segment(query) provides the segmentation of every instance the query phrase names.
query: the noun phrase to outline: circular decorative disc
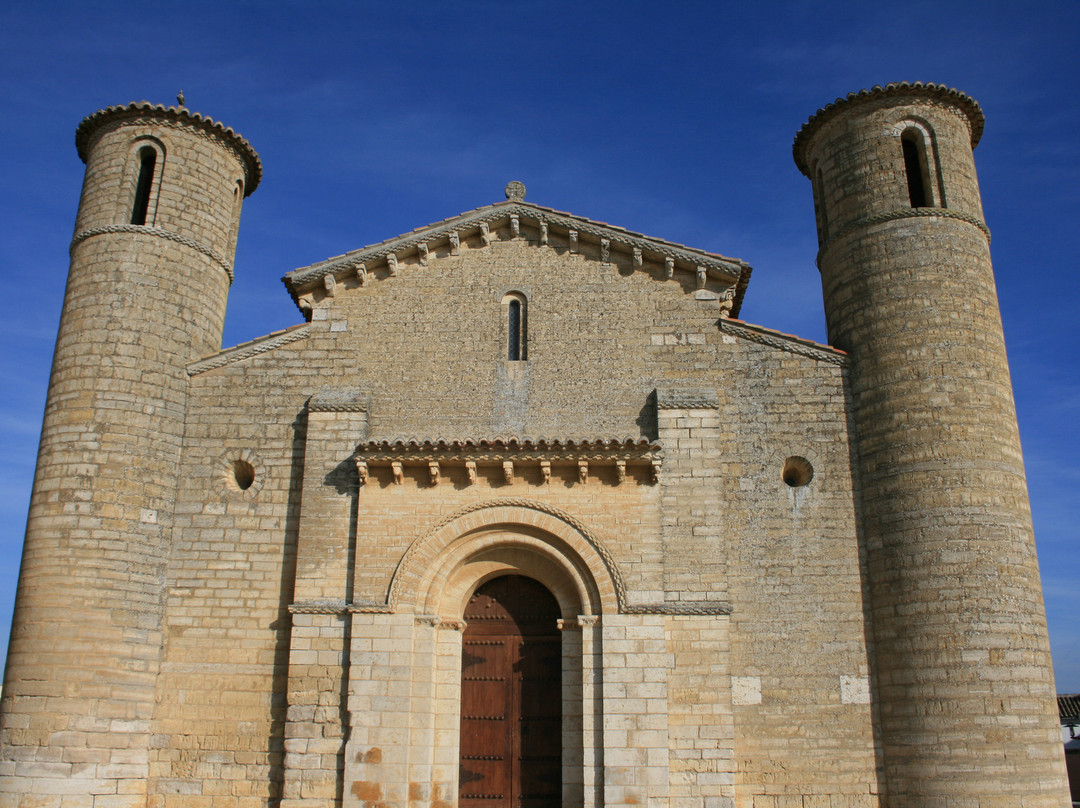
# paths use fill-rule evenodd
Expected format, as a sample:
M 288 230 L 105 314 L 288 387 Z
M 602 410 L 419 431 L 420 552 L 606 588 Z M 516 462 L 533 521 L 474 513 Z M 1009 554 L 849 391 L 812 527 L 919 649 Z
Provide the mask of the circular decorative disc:
M 512 181 L 505 187 L 505 195 L 508 200 L 519 201 L 523 200 L 525 198 L 526 190 L 525 185 L 519 181 Z

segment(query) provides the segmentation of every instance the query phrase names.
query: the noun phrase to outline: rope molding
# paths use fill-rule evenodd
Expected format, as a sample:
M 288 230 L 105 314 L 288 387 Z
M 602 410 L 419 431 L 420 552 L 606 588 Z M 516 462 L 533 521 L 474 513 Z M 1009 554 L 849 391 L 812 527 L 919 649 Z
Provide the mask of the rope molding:
M 232 265 L 212 249 L 189 238 L 161 229 L 139 225 L 128 224 L 126 225 L 106 225 L 85 230 L 75 235 L 69 248 L 69 252 L 82 242 L 92 237 L 100 235 L 128 233 L 154 236 L 175 242 L 191 248 L 212 259 L 224 270 L 228 277 L 230 286 L 235 278 Z
M 256 355 L 268 352 L 277 348 L 308 337 L 309 331 L 306 323 L 279 334 L 259 339 L 245 345 L 235 346 L 211 357 L 193 362 L 187 366 L 187 374 L 191 376 L 238 362 Z
M 720 320 L 720 331 L 730 333 L 747 340 L 792 353 L 814 359 L 841 366 L 846 366 L 849 362 L 847 356 L 825 347 L 818 347 L 802 343 L 795 338 L 787 338 L 778 334 L 769 334 L 755 328 L 730 320 Z
M 816 264 L 820 270 L 822 258 L 828 249 L 855 230 L 861 228 L 896 220 L 924 217 L 933 218 L 946 218 L 955 219 L 975 226 L 986 236 L 988 243 L 991 239 L 991 234 L 989 229 L 983 221 L 973 216 L 944 208 L 929 207 L 919 208 L 902 208 L 858 219 L 844 226 L 819 249 L 816 260 Z

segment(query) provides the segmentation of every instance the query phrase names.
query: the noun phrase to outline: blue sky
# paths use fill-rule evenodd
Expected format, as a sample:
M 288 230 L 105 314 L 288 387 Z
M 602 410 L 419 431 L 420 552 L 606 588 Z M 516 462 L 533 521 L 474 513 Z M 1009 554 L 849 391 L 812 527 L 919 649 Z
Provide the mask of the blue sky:
M 224 342 L 230 345 L 301 321 L 279 280 L 287 271 L 504 198 L 501 190 L 511 178 L 526 182 L 529 201 L 745 260 L 755 267 L 742 318 L 825 342 L 810 186 L 791 161 L 791 139 L 808 116 L 839 95 L 887 81 L 934 81 L 957 87 L 981 102 L 989 122 L 976 154 L 1018 407 L 1059 690 L 1080 693 L 1080 554 L 1077 541 L 1080 438 L 1080 359 L 1073 348 L 1080 297 L 1078 234 L 1080 6 L 1077 2 L 712 2 L 303 2 L 69 3 L 7 1 L 0 15 L 0 255 L 10 296 L 0 341 L 0 650 L 6 647 L 38 436 L 83 169 L 72 143 L 77 122 L 100 107 L 140 100 L 171 104 L 183 88 L 188 106 L 237 129 L 261 152 L 265 181 L 245 205 Z

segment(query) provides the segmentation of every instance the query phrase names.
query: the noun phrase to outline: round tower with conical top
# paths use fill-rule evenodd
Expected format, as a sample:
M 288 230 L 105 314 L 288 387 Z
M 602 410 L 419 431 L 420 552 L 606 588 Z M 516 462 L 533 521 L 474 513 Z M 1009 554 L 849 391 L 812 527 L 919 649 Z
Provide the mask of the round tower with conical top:
M 850 353 L 849 382 L 860 488 L 858 506 L 868 579 L 871 654 L 887 806 L 1062 806 L 1068 804 L 1049 647 L 1023 464 L 992 265 L 973 158 L 985 122 L 979 104 L 963 93 L 936 84 L 902 83 L 852 94 L 818 111 L 799 132 L 793 145 L 796 165 L 812 181 L 820 247 L 818 256 L 830 342 Z
M 165 570 L 185 417 L 188 363 L 220 348 L 241 204 L 259 183 L 262 168 L 255 150 L 234 131 L 185 108 L 135 103 L 104 109 L 86 118 L 76 130 L 76 147 L 87 166 L 71 251 L 70 268 L 51 374 L 17 596 L 0 723 L 5 805 L 35 804 L 46 794 L 113 795 L 110 805 L 145 804 L 154 687 L 160 653 Z

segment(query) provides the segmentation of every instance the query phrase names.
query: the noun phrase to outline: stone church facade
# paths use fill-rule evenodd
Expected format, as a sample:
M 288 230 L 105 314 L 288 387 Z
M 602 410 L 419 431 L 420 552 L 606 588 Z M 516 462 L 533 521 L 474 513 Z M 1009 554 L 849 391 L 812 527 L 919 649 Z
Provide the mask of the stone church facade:
M 1003 338 L 972 154 L 983 129 L 983 113 L 969 96 L 938 85 L 898 84 L 850 95 L 821 110 L 797 133 L 794 160 L 813 185 L 829 340 L 824 346 L 737 319 L 751 271 L 746 263 L 535 205 L 511 182 L 505 200 L 288 274 L 284 281 L 306 322 L 232 348 L 220 346 L 241 205 L 261 179 L 259 156 L 236 132 L 183 107 L 113 106 L 83 120 L 75 142 L 87 166 L 42 435 L 0 717 L 0 807 L 130 808 L 626 806 L 797 808 L 1064 806 L 1068 802 L 1043 606 Z

